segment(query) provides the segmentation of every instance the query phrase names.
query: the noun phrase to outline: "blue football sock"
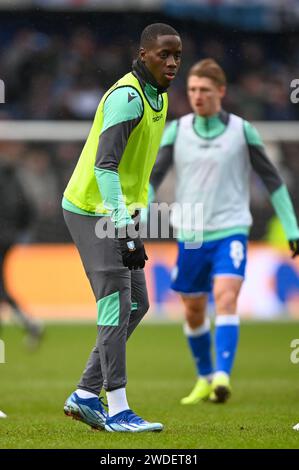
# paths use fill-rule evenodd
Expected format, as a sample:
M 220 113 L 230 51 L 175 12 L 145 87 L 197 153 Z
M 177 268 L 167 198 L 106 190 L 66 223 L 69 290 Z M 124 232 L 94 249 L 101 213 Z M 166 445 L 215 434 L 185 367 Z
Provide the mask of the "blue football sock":
M 198 375 L 203 376 L 207 376 L 213 373 L 213 369 L 212 359 L 211 352 L 211 343 L 210 322 L 208 318 L 207 318 L 202 326 L 193 330 L 185 323 L 184 330 L 185 334 L 188 340 L 189 346 L 196 366 Z
M 238 315 L 217 315 L 215 323 L 215 341 L 216 363 L 215 372 L 219 371 L 223 371 L 229 375 L 232 369 L 237 348 L 239 336 L 239 325 L 240 321 Z

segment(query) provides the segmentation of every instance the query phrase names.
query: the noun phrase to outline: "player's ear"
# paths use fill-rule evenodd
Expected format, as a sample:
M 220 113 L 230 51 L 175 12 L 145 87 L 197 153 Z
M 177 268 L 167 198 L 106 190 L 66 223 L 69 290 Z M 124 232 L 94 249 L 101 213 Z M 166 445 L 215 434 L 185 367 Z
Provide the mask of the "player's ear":
M 219 87 L 220 98 L 223 99 L 226 94 L 226 87 L 227 86 L 223 85 Z
M 146 51 L 145 48 L 141 47 L 140 46 L 139 53 L 139 57 L 143 63 L 144 62 L 145 62 L 146 55 Z

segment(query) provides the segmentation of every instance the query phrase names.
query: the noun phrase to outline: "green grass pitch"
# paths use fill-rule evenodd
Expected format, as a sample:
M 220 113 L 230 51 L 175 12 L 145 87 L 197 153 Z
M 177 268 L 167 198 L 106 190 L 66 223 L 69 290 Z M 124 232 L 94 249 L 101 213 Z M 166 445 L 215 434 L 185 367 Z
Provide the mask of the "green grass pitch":
M 180 325 L 175 324 L 147 325 L 140 326 L 128 343 L 128 399 L 132 409 L 146 419 L 160 421 L 166 426 L 161 434 L 112 434 L 102 431 L 91 431 L 89 427 L 64 416 L 63 411 L 64 400 L 74 389 L 95 339 L 95 327 L 91 325 L 54 325 L 48 326 L 44 342 L 38 352 L 28 354 L 23 347 L 21 332 L 14 327 L 6 327 L 3 333 L 6 349 L 6 364 L 0 364 L 0 407 L 9 417 L 0 421 L 0 448 L 59 448 L 134 449 L 168 448 L 172 449 L 237 448 L 299 448 L 299 432 L 293 431 L 292 426 L 299 422 L 299 366 L 290 362 L 291 340 L 299 337 L 299 323 L 285 323 L 244 323 L 241 328 L 240 345 L 232 379 L 233 393 L 230 401 L 224 406 L 207 403 L 186 407 L 179 405 L 180 398 L 190 391 L 195 379 L 193 367 Z

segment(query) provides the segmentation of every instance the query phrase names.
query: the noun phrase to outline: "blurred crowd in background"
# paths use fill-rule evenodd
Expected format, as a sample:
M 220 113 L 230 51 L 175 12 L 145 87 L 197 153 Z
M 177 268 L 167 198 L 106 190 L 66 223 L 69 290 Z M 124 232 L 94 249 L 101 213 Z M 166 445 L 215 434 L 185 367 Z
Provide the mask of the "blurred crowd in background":
M 49 16 L 48 21 L 24 15 L 23 19 L 18 15 L 8 23 L 3 15 L 0 19 L 0 76 L 6 84 L 6 103 L 0 106 L 0 119 L 75 120 L 91 120 L 103 94 L 121 75 L 129 71 L 130 65 L 137 54 L 139 34 L 145 25 L 156 20 L 149 15 L 112 15 L 96 13 L 85 15 L 63 15 Z M 195 62 L 205 57 L 213 57 L 222 65 L 226 72 L 229 84 L 224 106 L 228 111 L 236 113 L 249 120 L 297 120 L 299 116 L 299 106 L 290 102 L 290 82 L 299 75 L 299 50 L 297 46 L 299 37 L 295 32 L 258 34 L 201 25 L 197 22 L 173 20 L 165 18 L 164 22 L 170 22 L 182 34 L 184 50 L 181 70 L 169 93 L 169 120 L 190 112 L 185 90 L 185 80 L 188 69 Z M 50 242 L 69 241 L 69 236 L 62 217 L 60 205 L 63 191 L 79 156 L 83 143 L 24 143 L 0 142 L 0 161 L 7 160 L 14 164 L 25 191 L 32 204 L 35 215 L 34 222 L 27 235 L 23 235 L 25 241 Z M 299 169 L 298 144 L 284 142 L 279 147 L 277 162 L 288 185 L 296 208 L 299 208 L 299 189 L 296 185 L 295 176 Z M 267 230 L 267 221 L 273 213 L 264 189 L 256 176 L 252 175 L 253 192 L 252 207 L 256 222 L 251 234 L 251 239 L 263 239 Z
M 100 13 L 94 14 L 92 25 L 87 19 L 85 25 L 83 17 L 77 24 L 70 22 L 73 27 L 69 32 L 65 26 L 65 18 L 58 15 L 55 27 L 41 26 L 38 21 L 17 22 L 15 28 L 9 28 L 1 25 L 0 62 L 0 76 L 7 85 L 7 105 L 0 108 L 0 118 L 27 119 L 91 119 L 99 101 L 106 89 L 128 70 L 132 61 L 137 56 L 139 35 L 143 27 L 143 17 L 132 17 L 133 21 L 129 22 L 128 15 L 118 17 L 106 15 L 102 20 Z M 182 66 L 179 76 L 172 86 L 170 92 L 169 119 L 176 118 L 189 111 L 185 90 L 185 80 L 187 71 L 194 62 L 206 57 L 212 57 L 218 61 L 225 70 L 230 84 L 225 104 L 230 111 L 241 114 L 248 120 L 294 120 L 299 118 L 299 108 L 290 103 L 290 81 L 299 74 L 299 55 L 298 46 L 299 34 L 270 33 L 266 35 L 234 31 L 217 27 L 208 28 L 195 22 L 172 22 L 182 35 L 184 48 Z M 94 15 L 99 17 L 98 25 L 94 19 Z

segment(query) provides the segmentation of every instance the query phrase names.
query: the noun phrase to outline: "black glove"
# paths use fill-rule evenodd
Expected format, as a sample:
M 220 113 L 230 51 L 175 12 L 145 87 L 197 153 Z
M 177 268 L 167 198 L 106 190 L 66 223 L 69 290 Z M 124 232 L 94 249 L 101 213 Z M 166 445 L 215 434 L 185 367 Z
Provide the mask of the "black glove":
M 298 254 L 299 256 L 299 239 L 294 239 L 296 240 L 289 240 L 289 246 L 293 254 L 292 253 L 292 258 L 295 258 Z
M 124 266 L 131 270 L 134 269 L 140 269 L 144 268 L 146 259 L 148 260 L 143 243 L 139 236 L 132 238 L 128 235 L 127 226 L 126 228 L 125 239 L 119 236 L 123 229 L 118 231 L 117 235 L 121 250 L 122 258 Z

